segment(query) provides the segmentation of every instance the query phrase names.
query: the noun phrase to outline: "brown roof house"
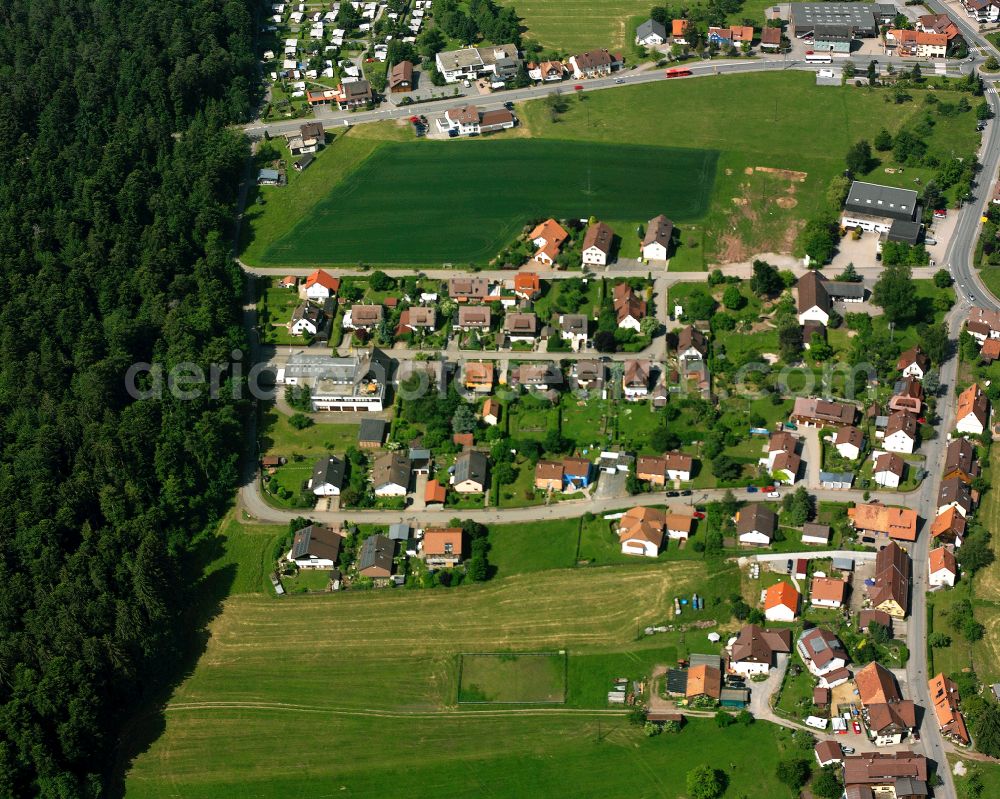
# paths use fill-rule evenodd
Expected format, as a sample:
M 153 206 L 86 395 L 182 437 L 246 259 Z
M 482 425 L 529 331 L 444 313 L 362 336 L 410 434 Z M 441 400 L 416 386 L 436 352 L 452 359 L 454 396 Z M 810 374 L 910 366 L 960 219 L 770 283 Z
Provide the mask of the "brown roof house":
M 355 329 L 371 331 L 381 323 L 384 317 L 384 311 L 382 305 L 353 305 L 347 312 L 344 317 L 342 324 L 345 329 Z
M 704 333 L 693 326 L 689 325 L 682 329 L 678 335 L 677 355 L 679 360 L 685 362 L 702 362 L 708 358 L 708 342 Z
M 776 654 L 791 653 L 791 629 L 765 630 L 756 625 L 744 625 L 730 651 L 730 670 L 747 677 L 760 674 L 766 674 L 775 663 Z
M 299 568 L 310 569 L 332 569 L 336 567 L 343 540 L 342 534 L 325 525 L 311 524 L 297 531 L 294 536 L 292 546 L 287 556 L 288 560 L 293 561 Z
M 800 278 L 797 284 L 797 304 L 799 325 L 803 325 L 808 321 L 816 322 L 824 326 L 828 326 L 832 303 L 829 295 L 824 285 L 824 276 L 817 271 L 809 271 Z
M 388 80 L 388 86 L 391 93 L 409 92 L 414 88 L 413 75 L 413 63 L 407 60 L 404 60 L 394 65 L 389 73 Z
M 806 397 L 799 397 L 795 399 L 790 419 L 799 426 L 833 427 L 837 428 L 854 424 L 857 412 L 856 407 L 846 403 Z
M 848 661 L 847 652 L 836 635 L 832 632 L 823 628 L 815 627 L 805 631 L 799 636 L 796 646 L 797 651 L 810 672 L 817 677 L 823 677 L 834 671 L 844 668 Z M 831 687 L 820 684 L 824 687 Z
M 689 702 L 700 699 L 719 700 L 722 686 L 722 676 L 720 668 L 705 664 L 699 664 L 688 667 L 685 697 Z
M 391 452 L 383 455 L 374 461 L 371 472 L 371 480 L 376 496 L 383 496 L 400 497 L 405 496 L 409 489 L 411 463 L 408 457 L 398 452 Z
M 976 448 L 967 438 L 957 438 L 950 442 L 946 450 L 944 469 L 942 475 L 944 479 L 957 478 L 966 483 L 971 483 L 980 473 L 980 469 L 976 459 Z
M 925 375 L 930 368 L 930 359 L 922 350 L 919 345 L 902 353 L 897 362 L 896 368 L 901 372 L 904 377 L 909 376 L 915 377 L 918 380 L 922 380 Z
M 537 316 L 533 313 L 522 313 L 515 312 L 506 314 L 503 326 L 503 330 L 509 342 L 513 343 L 518 342 L 534 343 L 538 335 L 538 323 Z
M 891 673 L 876 661 L 855 673 L 855 685 L 864 710 L 864 715 L 869 734 L 876 746 L 891 746 L 899 744 L 916 727 L 915 706 L 912 701 L 903 699 L 895 679 Z
M 647 225 L 645 234 L 641 242 L 642 255 L 645 260 L 660 261 L 666 261 L 670 253 L 674 226 L 671 220 L 662 214 L 650 220 Z
M 641 321 L 647 314 L 647 302 L 639 297 L 628 283 L 623 282 L 615 285 L 613 291 L 613 305 L 615 310 L 619 328 L 631 329 L 637 332 L 641 331 Z
M 747 546 L 770 546 L 777 528 L 777 516 L 768 506 L 758 503 L 752 503 L 738 511 L 736 517 L 736 527 L 740 544 Z
M 596 222 L 588 227 L 585 233 L 582 245 L 582 262 L 584 266 L 590 265 L 605 266 L 608 262 L 611 253 L 614 237 L 613 230 L 606 224 L 602 222 Z
M 456 330 L 467 331 L 471 330 L 486 331 L 490 329 L 492 320 L 490 307 L 485 305 L 463 305 L 458 308 L 458 321 L 456 325 Z
M 378 581 L 387 579 L 392 575 L 395 550 L 394 542 L 382 534 L 375 534 L 365 539 L 360 550 L 356 564 L 358 572 L 363 576 L 375 579 Z
M 464 366 L 464 371 L 463 382 L 466 388 L 478 393 L 488 393 L 492 392 L 494 384 L 494 365 L 490 363 L 467 362 Z
M 874 607 L 887 613 L 894 618 L 905 618 L 908 612 L 909 593 L 911 574 L 911 561 L 909 555 L 892 540 L 888 545 L 877 553 L 874 572 L 874 584 L 868 588 L 869 599 Z

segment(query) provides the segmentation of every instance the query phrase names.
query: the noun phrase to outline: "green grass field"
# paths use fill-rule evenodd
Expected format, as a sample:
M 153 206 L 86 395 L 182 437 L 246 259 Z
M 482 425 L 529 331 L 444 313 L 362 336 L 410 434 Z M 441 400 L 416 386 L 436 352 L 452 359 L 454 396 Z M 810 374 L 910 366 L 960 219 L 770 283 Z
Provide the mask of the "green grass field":
M 256 192 L 266 203 L 249 205 L 243 259 L 258 265 L 373 264 L 421 265 L 488 261 L 531 217 L 596 215 L 611 223 L 622 238 L 622 253 L 635 250 L 634 227 L 660 211 L 679 222 L 680 244 L 670 269 L 700 270 L 710 263 L 740 261 L 758 253 L 791 251 L 799 227 L 824 207 L 828 181 L 843 170 L 845 153 L 858 138 L 871 140 L 883 125 L 892 133 L 924 114 L 923 90 L 915 90 L 913 103 L 887 104 L 885 91 L 816 86 L 811 74 L 775 72 L 646 84 L 596 92 L 569 99 L 568 110 L 553 121 L 542 99 L 518 106 L 523 125 L 519 135 L 444 142 L 405 140 L 402 129 L 393 124 L 361 125 L 338 137 L 305 173 L 291 175 L 288 187 L 264 187 Z M 970 112 L 952 117 L 935 116 L 928 150 L 940 158 L 974 151 L 979 141 Z M 909 186 L 932 175 L 929 169 L 910 168 L 891 176 L 883 168 L 894 166 L 890 154 L 879 154 L 883 161 L 866 179 Z
M 566 657 L 564 653 L 493 653 L 487 654 L 465 653 L 460 656 L 458 703 L 499 704 L 543 704 L 564 703 L 566 696 Z
M 707 150 L 494 138 L 489 141 L 386 143 L 363 162 L 283 236 L 265 250 L 260 259 L 263 264 L 311 263 L 316 261 L 402 263 L 485 262 L 494 256 L 533 217 L 586 218 L 592 215 L 605 220 L 631 223 L 664 212 L 678 221 L 694 220 L 706 213 L 718 154 Z

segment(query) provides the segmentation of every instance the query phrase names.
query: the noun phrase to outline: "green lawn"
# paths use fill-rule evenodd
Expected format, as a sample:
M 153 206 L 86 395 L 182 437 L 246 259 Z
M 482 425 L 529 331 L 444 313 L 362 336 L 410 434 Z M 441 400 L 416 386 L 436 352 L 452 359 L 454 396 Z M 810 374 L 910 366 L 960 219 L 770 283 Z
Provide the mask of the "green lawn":
M 547 521 L 542 528 L 535 522 L 513 524 L 491 525 L 489 536 L 490 545 L 489 560 L 498 577 L 508 577 L 515 574 L 571 567 L 575 561 L 580 529 L 580 519 L 558 519 Z
M 359 425 L 320 422 L 301 430 L 295 428 L 288 422 L 289 417 L 272 407 L 265 411 L 261 431 L 261 453 L 282 456 L 291 459 L 294 454 L 317 456 L 331 452 L 343 453 L 347 448 L 356 445 Z
M 663 211 L 677 221 L 695 220 L 706 212 L 718 154 L 709 150 L 645 146 L 610 146 L 602 143 L 566 142 L 513 139 L 490 139 L 481 141 L 384 143 L 341 181 L 315 197 L 319 201 L 268 242 L 257 260 L 264 265 L 311 264 L 317 261 L 399 263 L 487 262 L 534 217 L 581 218 L 592 216 L 633 226 Z M 323 155 L 335 157 L 336 144 Z M 489 187 L 489 201 L 484 201 L 484 187 Z
M 566 695 L 566 657 L 564 653 L 519 653 L 462 654 L 460 658 L 458 701 L 471 703 L 530 704 L 564 703 Z
M 598 48 L 620 49 L 635 42 L 628 40 L 630 32 L 630 19 L 634 16 L 647 18 L 651 6 L 647 0 L 601 0 L 600 4 L 589 0 L 501 0 L 502 4 L 514 6 L 527 29 L 524 37 L 537 41 L 545 48 L 571 53 Z

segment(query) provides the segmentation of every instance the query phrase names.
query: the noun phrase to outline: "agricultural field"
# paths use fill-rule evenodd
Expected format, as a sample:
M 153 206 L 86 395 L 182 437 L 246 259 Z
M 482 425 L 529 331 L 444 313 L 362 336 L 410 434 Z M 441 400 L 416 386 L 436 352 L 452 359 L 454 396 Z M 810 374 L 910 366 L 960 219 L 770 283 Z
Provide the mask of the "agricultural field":
M 468 796 L 470 764 L 495 796 L 522 796 L 526 779 L 549 796 L 619 792 L 623 785 L 640 794 L 668 767 L 687 769 L 708 760 L 727 771 L 732 785 L 747 792 L 763 778 L 769 791 L 778 752 L 789 744 L 782 731 L 763 723 L 739 729 L 739 741 L 753 741 L 753 757 L 742 755 L 728 729 L 699 732 L 700 719 L 679 735 L 648 739 L 617 712 L 606 710 L 605 695 L 614 678 L 640 679 L 656 664 L 708 646 L 703 630 L 641 638 L 641 627 L 666 620 L 672 597 L 698 591 L 710 599 L 706 615 L 733 629 L 725 611 L 732 581 L 709 576 L 705 562 L 680 562 L 667 571 L 654 565 L 553 570 L 540 579 L 537 574 L 515 574 L 480 585 L 444 590 L 357 592 L 340 595 L 273 597 L 266 576 L 283 527 L 246 526 L 231 518 L 207 548 L 217 548 L 205 579 L 222 611 L 210 622 L 199 662 L 162 708 L 131 738 L 138 744 L 126 778 L 126 795 L 138 797 L 324 796 L 342 786 L 353 795 L 381 795 L 404 778 L 411 796 Z M 565 649 L 566 709 L 459 709 L 456 704 L 460 652 L 558 652 Z M 474 684 L 489 680 L 495 691 L 507 691 L 492 668 Z M 662 781 L 660 795 L 680 797 L 676 781 Z M 588 762 L 586 783 L 569 780 Z M 767 762 L 766 776 L 754 775 L 753 762 Z M 287 768 L 292 763 L 309 763 L 308 768 Z M 339 756 L 328 757 L 332 741 Z
M 923 116 L 922 89 L 915 89 L 913 103 L 888 104 L 886 91 L 816 86 L 808 73 L 779 72 L 754 75 L 735 75 L 631 86 L 566 98 L 566 110 L 554 117 L 544 99 L 520 105 L 521 136 L 443 142 L 406 140 L 406 129 L 391 123 L 358 126 L 336 137 L 306 173 L 289 175 L 289 186 L 256 189 L 249 205 L 242 259 L 260 266 L 373 263 L 420 266 L 488 262 L 532 217 L 601 217 L 623 237 L 621 251 L 626 257 L 636 253 L 635 227 L 662 211 L 679 223 L 680 244 L 670 269 L 701 270 L 709 263 L 740 261 L 754 254 L 791 251 L 799 227 L 823 207 L 828 181 L 843 170 L 846 150 L 861 137 L 871 141 L 882 126 L 893 132 Z M 943 156 L 975 150 L 978 135 L 968 112 L 951 117 L 936 116 L 928 141 L 930 152 Z M 882 160 L 869 177 L 909 186 L 932 175 L 919 167 L 888 175 L 892 154 L 879 154 Z M 718 111 L 735 97 L 741 98 L 738 123 Z
M 289 230 L 264 250 L 259 261 L 265 265 L 308 264 L 320 259 L 345 263 L 460 263 L 489 261 L 532 218 L 549 215 L 559 218 L 602 218 L 620 229 L 663 212 L 679 221 L 696 220 L 707 210 L 717 154 L 709 150 L 640 145 L 613 146 L 608 143 L 489 139 L 484 141 L 386 143 L 361 163 Z

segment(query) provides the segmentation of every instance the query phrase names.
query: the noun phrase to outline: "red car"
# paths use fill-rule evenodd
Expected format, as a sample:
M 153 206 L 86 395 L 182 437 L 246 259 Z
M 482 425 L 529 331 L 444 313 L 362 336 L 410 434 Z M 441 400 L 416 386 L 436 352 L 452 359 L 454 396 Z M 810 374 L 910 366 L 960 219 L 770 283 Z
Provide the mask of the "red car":
M 763 489 L 764 492 L 771 492 L 775 491 L 775 489 L 773 485 L 768 485 L 770 486 L 765 486 Z
M 861 726 L 860 726 L 859 722 L 855 720 L 855 721 L 852 722 L 854 733 L 860 735 L 862 732 Z
M 578 84 L 574 86 L 574 90 L 577 91 L 581 91 L 585 88 L 584 87 L 583 85 Z
M 947 213 L 946 209 L 936 209 L 933 213 L 934 218 L 938 219 L 942 219 L 947 217 Z
M 698 511 L 693 512 L 693 517 L 697 519 L 702 520 L 706 518 L 706 514 L 704 512 Z

